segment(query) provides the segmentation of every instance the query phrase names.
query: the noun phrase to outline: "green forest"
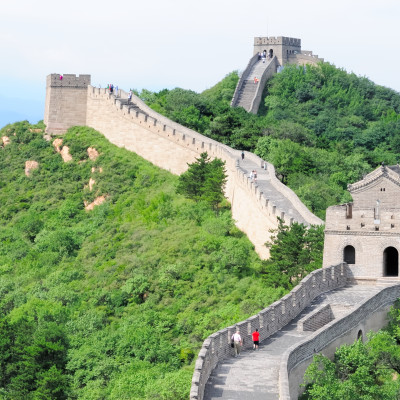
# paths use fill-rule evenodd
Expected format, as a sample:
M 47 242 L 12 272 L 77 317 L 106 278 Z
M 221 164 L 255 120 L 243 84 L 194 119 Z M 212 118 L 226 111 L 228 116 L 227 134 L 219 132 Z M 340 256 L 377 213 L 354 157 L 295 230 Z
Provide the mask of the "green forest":
M 224 185 L 224 167 L 221 161 L 210 161 L 205 153 L 179 178 L 150 164 L 133 153 L 110 144 L 102 135 L 90 128 L 74 126 L 62 137 L 64 145 L 69 147 L 73 160 L 66 163 L 51 143 L 43 139 L 42 124 L 35 126 L 21 122 L 2 128 L 0 135 L 10 137 L 10 142 L 0 150 L 0 400 L 83 399 L 138 399 L 187 400 L 195 361 L 203 340 L 211 333 L 242 320 L 282 297 L 309 269 L 321 267 L 322 229 L 317 228 L 307 231 L 300 225 L 295 231 L 281 224 L 271 245 L 271 254 L 278 254 L 282 248 L 278 242 L 282 240 L 308 241 L 309 246 L 287 255 L 297 267 L 288 271 L 293 277 L 292 281 L 282 280 L 280 274 L 269 276 L 265 271 L 273 269 L 274 261 L 261 261 L 246 236 L 235 227 L 228 204 L 218 189 Z M 187 187 L 185 177 L 196 169 L 200 191 L 193 196 L 193 186 Z M 84 207 L 102 194 L 107 201 L 89 212 Z M 37 160 L 39 167 L 26 176 L 24 170 L 26 160 Z M 87 150 L 91 146 L 101 154 L 96 160 L 90 160 Z M 87 186 L 91 177 L 95 182 L 92 190 Z M 219 182 L 214 191 L 209 180 Z
M 203 133 L 207 136 L 240 150 L 252 151 L 273 164 L 281 181 L 291 187 L 310 210 L 323 219 L 328 206 L 352 200 L 346 189 L 348 184 L 356 181 L 382 163 L 393 165 L 399 161 L 400 145 L 400 95 L 393 90 L 376 85 L 368 79 L 351 74 L 328 63 L 322 63 L 317 66 L 308 65 L 304 67 L 293 65 L 285 66 L 282 72 L 275 75 L 267 82 L 262 103 L 258 115 L 249 114 L 242 108 L 231 108 L 230 104 L 238 79 L 237 72 L 231 73 L 215 86 L 199 94 L 192 91 L 183 89 L 163 90 L 157 93 L 142 90 L 138 95 L 153 109 L 186 126 Z

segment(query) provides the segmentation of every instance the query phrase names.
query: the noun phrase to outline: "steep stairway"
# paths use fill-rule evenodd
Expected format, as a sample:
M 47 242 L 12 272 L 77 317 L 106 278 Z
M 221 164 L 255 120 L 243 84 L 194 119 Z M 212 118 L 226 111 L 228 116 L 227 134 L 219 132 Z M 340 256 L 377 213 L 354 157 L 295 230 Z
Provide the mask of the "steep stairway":
M 268 65 L 272 61 L 268 59 L 264 59 L 256 62 L 244 78 L 245 79 L 239 93 L 237 100 L 233 106 L 236 107 L 243 107 L 246 111 L 250 111 L 253 99 L 254 99 L 259 83 L 255 83 L 254 80 L 256 77 L 259 81 Z

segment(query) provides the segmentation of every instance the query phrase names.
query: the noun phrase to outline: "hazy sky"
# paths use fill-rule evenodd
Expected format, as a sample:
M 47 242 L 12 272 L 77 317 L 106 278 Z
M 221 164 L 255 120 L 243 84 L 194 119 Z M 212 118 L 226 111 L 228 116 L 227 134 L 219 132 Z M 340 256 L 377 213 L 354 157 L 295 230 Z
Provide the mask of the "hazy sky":
M 156 90 L 178 87 L 200 91 L 212 86 L 231 71 L 244 69 L 253 51 L 253 37 L 258 36 L 287 36 L 302 39 L 302 50 L 311 50 L 327 61 L 358 75 L 367 77 L 376 83 L 400 91 L 400 80 L 398 72 L 400 57 L 398 42 L 400 38 L 400 0 L 337 0 L 333 1 L 313 0 L 252 0 L 245 2 L 234 0 L 121 0 L 117 1 L 87 0 L 52 1 L 48 0 L 2 0 L 0 32 L 0 85 L 0 127 L 16 120 L 28 119 L 31 123 L 43 118 L 46 76 L 51 73 L 91 74 L 93 85 L 112 83 L 124 89 L 134 88 Z

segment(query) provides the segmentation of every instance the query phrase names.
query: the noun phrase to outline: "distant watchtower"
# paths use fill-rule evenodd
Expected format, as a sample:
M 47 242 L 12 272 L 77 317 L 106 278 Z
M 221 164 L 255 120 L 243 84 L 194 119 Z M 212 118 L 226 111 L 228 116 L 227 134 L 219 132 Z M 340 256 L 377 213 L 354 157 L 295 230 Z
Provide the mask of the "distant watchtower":
M 88 86 L 91 82 L 91 75 L 82 75 L 76 76 L 73 74 L 59 75 L 61 74 L 51 74 L 47 76 L 46 85 L 46 94 L 44 120 L 46 127 L 46 133 L 51 133 L 56 134 L 65 133 L 71 126 L 80 125 L 86 125 L 87 97 Z
M 260 53 L 265 53 L 271 58 L 274 56 L 276 56 L 280 65 L 282 66 L 289 62 L 289 58 L 297 54 L 301 54 L 301 39 L 280 36 L 278 37 L 254 37 L 254 55 Z

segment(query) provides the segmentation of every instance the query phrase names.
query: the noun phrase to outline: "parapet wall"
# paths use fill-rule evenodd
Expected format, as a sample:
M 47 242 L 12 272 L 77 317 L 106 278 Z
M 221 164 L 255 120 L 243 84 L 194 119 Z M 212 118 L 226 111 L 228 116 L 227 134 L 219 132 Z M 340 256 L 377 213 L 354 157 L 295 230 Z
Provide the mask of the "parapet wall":
M 87 125 L 99 131 L 113 143 L 136 153 L 154 164 L 175 174 L 180 174 L 187 169 L 187 164 L 195 161 L 199 154 L 206 151 L 211 157 L 217 157 L 225 161 L 228 178 L 225 193 L 232 206 L 232 214 L 238 227 L 248 235 L 259 255 L 263 258 L 269 257 L 269 251 L 265 244 L 271 237 L 270 229 L 276 229 L 278 215 L 287 225 L 294 221 L 289 215 L 289 210 L 280 209 L 268 199 L 250 179 L 246 176 L 245 171 L 240 168 L 240 152 L 182 126 L 157 113 L 151 109 L 136 96 L 132 96 L 132 102 L 138 105 L 141 110 L 135 110 L 125 105 L 128 94 L 120 90 L 120 97 L 111 96 L 105 89 L 96 88 L 89 86 L 87 96 Z M 293 191 L 278 182 L 277 177 L 271 175 L 271 182 L 277 191 L 285 191 L 285 196 L 289 196 L 293 205 L 305 219 L 307 225 L 323 222 L 312 214 L 301 202 Z M 265 164 L 274 175 L 274 167 L 248 152 L 245 156 L 254 158 L 260 167 Z
M 300 391 L 300 385 L 303 381 L 304 373 L 307 367 L 311 362 L 314 354 L 322 352 L 327 357 L 332 358 L 336 350 L 336 348 L 345 343 L 349 344 L 353 343 L 358 337 L 359 333 L 365 334 L 371 330 L 378 330 L 387 324 L 387 311 L 400 295 L 400 284 L 388 287 L 384 288 L 377 294 L 364 301 L 351 313 L 341 318 L 334 320 L 319 330 L 299 345 L 295 345 L 288 349 L 285 354 L 281 363 L 279 384 L 280 393 L 279 400 L 290 400 L 297 399 Z
M 311 51 L 301 51 L 301 53 L 298 53 L 288 54 L 287 59 L 289 64 L 308 65 L 306 64 L 317 65 L 321 62 L 324 62 L 324 59 L 319 57 L 318 55 L 314 55 Z
M 190 400 L 203 400 L 205 385 L 212 371 L 221 360 L 234 356 L 234 351 L 230 345 L 230 340 L 233 333 L 238 329 L 244 341 L 244 348 L 252 348 L 251 333 L 257 328 L 260 333 L 260 341 L 264 340 L 278 331 L 286 325 L 294 318 L 319 295 L 327 291 L 345 286 L 347 279 L 347 265 L 342 263 L 338 265 L 314 271 L 302 280 L 290 293 L 250 318 L 235 325 L 221 330 L 209 336 L 204 342 L 195 365 L 195 369 L 192 380 L 192 385 L 190 395 Z

